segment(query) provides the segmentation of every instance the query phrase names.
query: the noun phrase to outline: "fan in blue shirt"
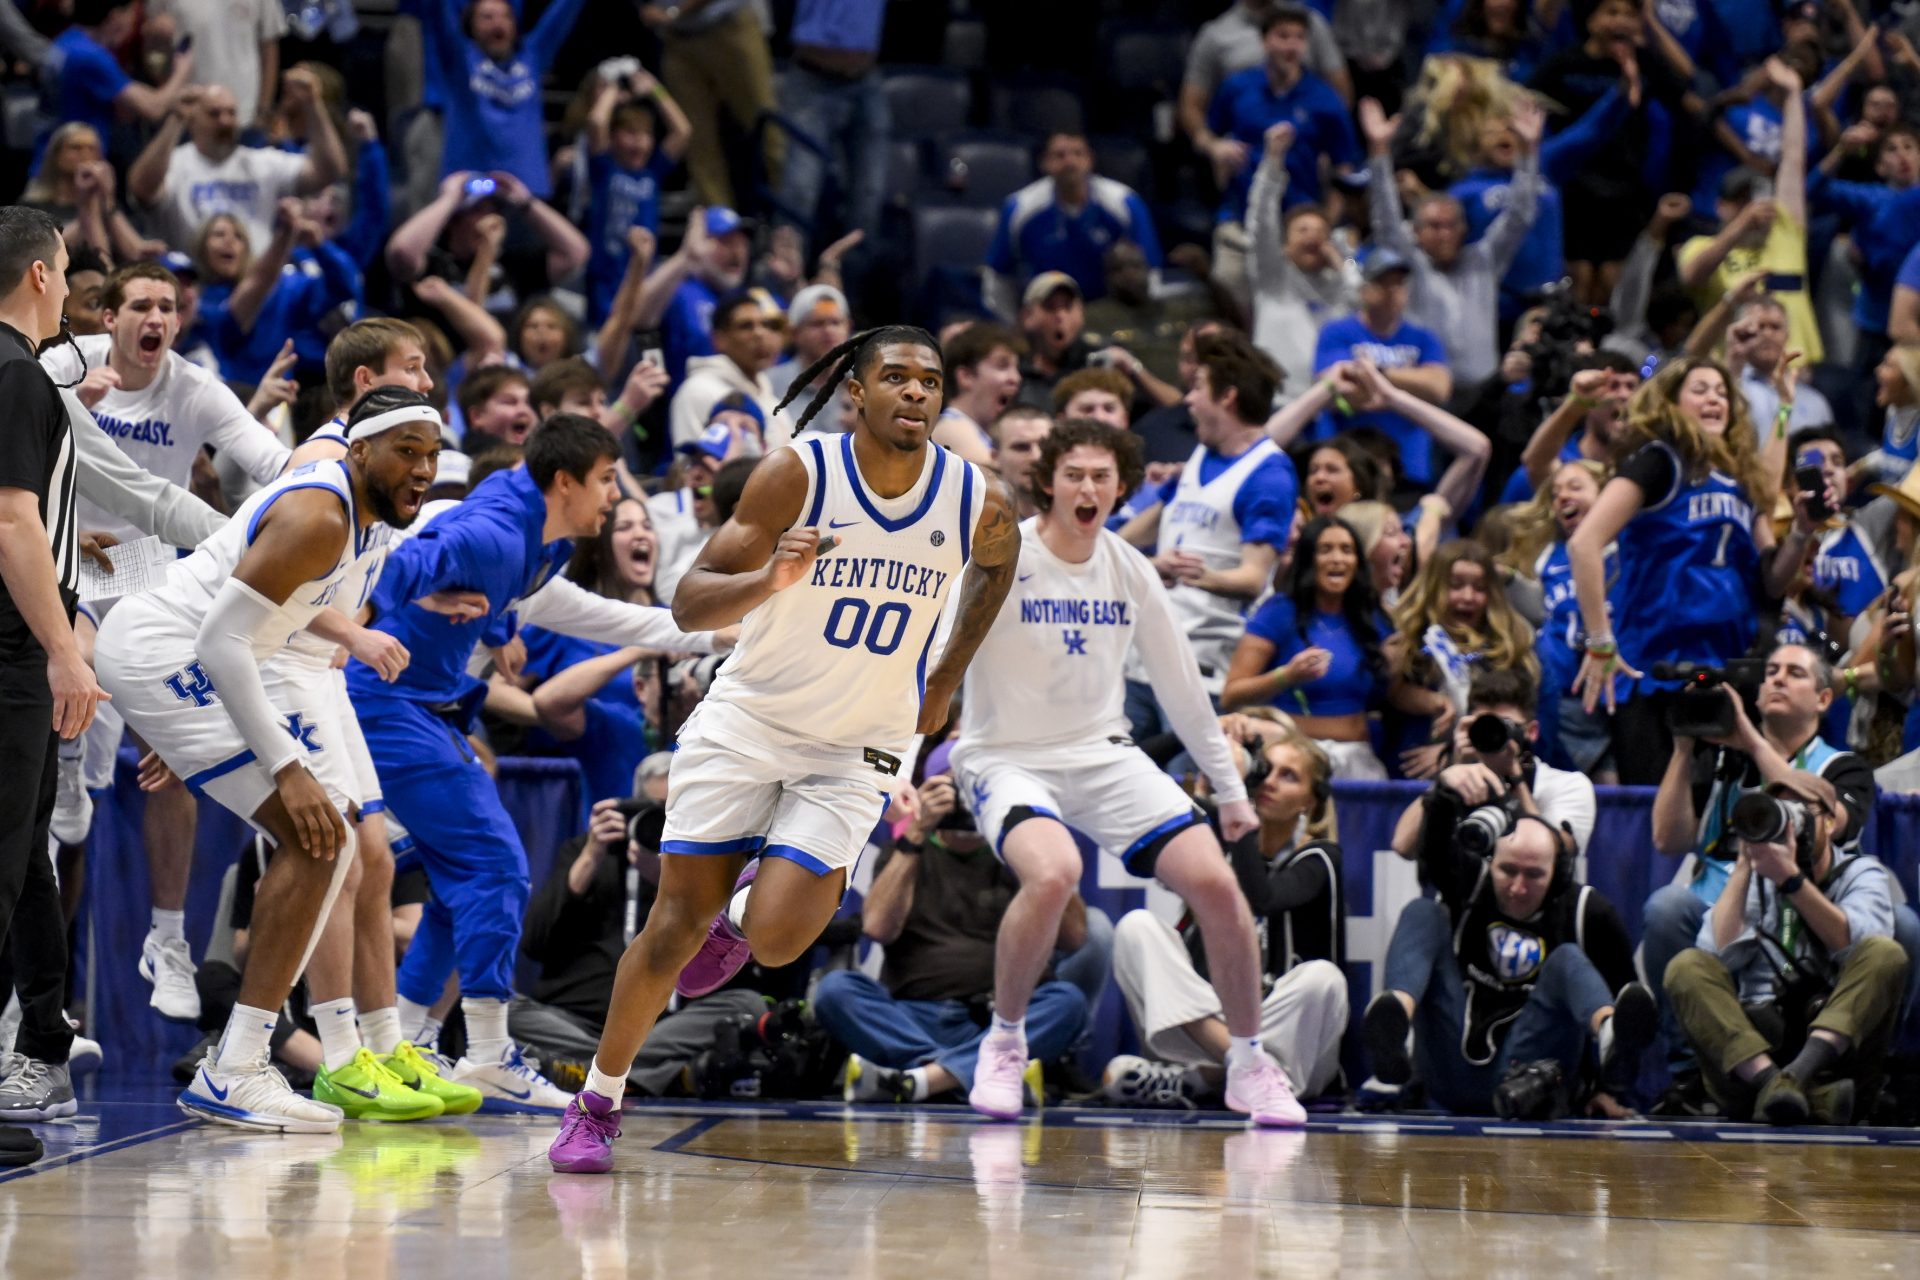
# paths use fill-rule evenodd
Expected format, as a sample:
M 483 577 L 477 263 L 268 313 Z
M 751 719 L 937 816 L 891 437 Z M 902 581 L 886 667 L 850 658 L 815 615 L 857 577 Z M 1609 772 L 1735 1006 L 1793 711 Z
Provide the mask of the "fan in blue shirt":
M 691 127 L 683 112 L 652 75 L 642 69 L 624 83 L 608 82 L 602 86 L 587 120 L 589 202 L 586 229 L 591 248 L 587 277 L 589 284 L 588 318 L 596 327 L 606 319 L 632 254 L 627 233 L 635 226 L 657 234 L 659 227 L 659 199 L 662 182 L 677 168 L 691 137 Z
M 1104 254 L 1118 240 L 1130 240 L 1140 247 L 1152 269 L 1164 264 L 1151 214 L 1140 196 L 1122 183 L 1093 174 L 1093 153 L 1085 136 L 1059 131 L 1048 139 L 1041 162 L 1045 176 L 1008 197 L 1002 206 L 998 226 L 987 256 L 987 265 L 996 273 L 1023 281 L 1049 271 L 1061 271 L 1076 280 L 1088 300 L 1105 295 Z
M 73 120 L 93 126 L 104 148 L 112 141 L 114 125 L 122 109 L 144 121 L 157 122 L 168 114 L 192 74 L 193 56 L 190 50 L 176 54 L 167 81 L 156 88 L 134 80 L 122 69 L 110 51 L 126 42 L 133 30 L 137 13 L 132 0 L 77 0 L 68 7 L 74 24 L 56 36 L 45 56 L 45 65 L 52 70 L 44 105 L 51 119 L 36 143 L 32 169 L 37 171 L 54 126 Z
M 445 139 L 441 168 L 442 177 L 464 171 L 487 173 L 498 170 L 516 175 L 535 196 L 544 199 L 553 192 L 542 117 L 541 84 L 586 0 L 554 0 L 522 41 L 516 8 L 505 0 L 476 0 L 462 13 L 462 0 L 423 0 L 427 61 L 436 69 L 445 99 Z
M 1386 688 L 1380 642 L 1393 631 L 1379 609 L 1357 532 L 1338 517 L 1322 515 L 1303 528 L 1285 584 L 1254 613 L 1233 656 L 1222 696 L 1223 710 L 1254 704 L 1274 705 L 1292 714 L 1302 731 L 1317 740 L 1368 744 L 1367 713 Z M 1385 770 L 1375 758 L 1369 776 L 1385 778 Z M 1341 776 L 1355 776 L 1352 768 L 1336 771 Z
M 1415 373 L 1426 386 L 1407 388 L 1429 400 L 1443 403 L 1451 393 L 1452 379 L 1446 363 L 1444 346 L 1437 335 L 1403 320 L 1408 294 L 1409 265 L 1392 251 L 1375 249 L 1364 264 L 1360 311 L 1329 323 L 1320 330 L 1314 361 L 1316 374 L 1348 360 L 1368 359 L 1394 382 L 1397 374 Z M 1354 413 L 1338 424 L 1328 412 L 1315 423 L 1314 438 L 1328 438 L 1344 427 L 1374 427 L 1388 434 L 1400 447 L 1403 473 L 1407 480 L 1424 487 L 1434 480 L 1432 439 L 1429 434 L 1397 412 L 1376 410 Z
M 1852 311 L 1853 324 L 1863 333 L 1887 335 L 1894 292 L 1897 285 L 1920 286 L 1920 267 L 1909 255 L 1920 240 L 1920 130 L 1900 122 L 1886 129 L 1875 147 L 1875 172 L 1882 180 L 1877 183 L 1847 182 L 1829 176 L 1843 159 L 1843 147 L 1836 147 L 1809 176 L 1808 197 L 1813 209 L 1838 211 L 1861 262 Z
M 1292 122 L 1297 136 L 1287 155 L 1288 182 L 1283 207 L 1321 200 L 1320 158 L 1326 156 L 1336 173 L 1348 173 L 1366 163 L 1347 107 L 1329 83 L 1303 69 L 1308 49 L 1308 25 L 1295 7 L 1283 5 L 1270 12 L 1261 25 L 1265 63 L 1225 78 L 1210 105 L 1202 144 L 1213 162 L 1217 178 L 1225 189 L 1219 221 L 1244 221 L 1253 170 L 1267 130 L 1276 123 Z

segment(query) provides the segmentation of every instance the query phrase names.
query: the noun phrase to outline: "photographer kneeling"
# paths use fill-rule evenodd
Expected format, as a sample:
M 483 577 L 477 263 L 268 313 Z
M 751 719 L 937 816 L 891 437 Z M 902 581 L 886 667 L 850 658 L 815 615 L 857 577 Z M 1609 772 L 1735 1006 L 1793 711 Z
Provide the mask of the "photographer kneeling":
M 1804 645 L 1776 646 L 1761 667 L 1757 700 L 1760 722 L 1756 728 L 1736 687 L 1747 673 L 1733 664 L 1718 687 L 1696 684 L 1674 698 L 1670 718 L 1675 743 L 1652 810 L 1653 844 L 1663 855 L 1696 854 L 1691 882 L 1665 885 L 1650 896 L 1644 910 L 1643 962 L 1650 986 L 1662 1004 L 1662 1025 L 1676 1086 L 1661 1109 L 1688 1112 L 1700 1101 L 1691 1050 L 1664 995 L 1664 976 L 1675 957 L 1693 945 L 1711 905 L 1719 899 L 1735 865 L 1740 843 L 1728 820 L 1742 797 L 1803 770 L 1821 777 L 1839 796 L 1832 841 L 1844 853 L 1857 841 L 1874 799 L 1874 780 L 1866 761 L 1818 737 L 1821 719 L 1834 697 L 1831 666 Z M 1715 749 L 1699 753 L 1700 742 Z
M 1681 952 L 1665 971 L 1666 990 L 1679 1022 L 1697 1051 L 1707 1092 L 1733 1119 L 1759 1116 L 1776 1125 L 1851 1123 L 1857 1100 L 1864 1110 L 1876 1096 L 1886 1054 L 1898 1017 L 1909 961 L 1893 936 L 1893 882 L 1885 867 L 1870 855 L 1835 856 L 1832 835 L 1848 814 L 1834 787 L 1816 775 L 1797 770 L 1762 793 L 1749 793 L 1732 806 L 1728 825 L 1741 837 L 1738 855 L 1692 949 Z M 1774 1057 L 1796 1054 L 1782 1067 Z
M 1538 735 L 1536 682 L 1522 669 L 1486 669 L 1474 675 L 1469 689 L 1467 714 L 1456 723 L 1449 763 L 1484 765 L 1507 788 L 1511 788 L 1521 811 L 1540 817 L 1549 827 L 1570 832 L 1575 856 L 1583 855 L 1596 820 L 1597 800 L 1593 782 L 1582 773 L 1558 769 L 1536 759 L 1532 750 Z M 1427 808 L 1424 796 L 1410 804 L 1397 821 L 1390 846 L 1405 859 L 1417 860 L 1423 847 Z
M 1392 1095 L 1411 1079 L 1414 1056 L 1433 1099 L 1454 1112 L 1543 1119 L 1559 1113 L 1565 1086 L 1577 1078 L 1589 1035 L 1597 1041 L 1600 1072 L 1593 1106 L 1608 1115 L 1623 1114 L 1613 1099 L 1630 1087 L 1657 1024 L 1653 997 L 1634 977 L 1631 942 L 1615 907 L 1598 891 L 1576 881 L 1573 839 L 1532 810 L 1524 779 L 1510 785 L 1483 763 L 1447 767 L 1426 795 L 1420 870 L 1440 898 L 1415 900 L 1402 911 L 1387 949 L 1384 989 L 1366 1008 L 1362 1036 L 1373 1072 L 1367 1093 Z M 1414 1031 L 1414 1055 L 1407 1052 L 1408 1031 Z
M 1222 728 L 1248 753 L 1243 774 L 1261 826 L 1224 846 L 1255 921 L 1260 944 L 1260 1038 L 1306 1099 L 1323 1094 L 1338 1076 L 1340 1043 L 1348 1022 L 1340 846 L 1329 841 L 1305 838 L 1304 828 L 1325 826 L 1331 812 L 1331 762 L 1323 748 L 1290 725 L 1248 715 L 1223 717 Z M 1126 1105 L 1189 1107 L 1220 1092 L 1230 1040 L 1219 997 L 1209 981 L 1204 942 L 1188 911 L 1177 930 L 1144 908 L 1124 914 L 1116 926 L 1113 968 L 1146 1057 L 1122 1054 L 1108 1062 L 1103 1087 L 1108 1100 Z
M 650 780 L 645 762 L 640 770 L 642 792 L 630 799 L 602 799 L 593 806 L 589 832 L 560 847 L 552 872 L 527 907 L 521 951 L 541 967 L 541 977 L 530 986 L 531 997 L 515 997 L 508 1012 L 511 1036 L 539 1050 L 542 1061 L 591 1063 L 611 998 L 616 967 L 628 943 L 644 923 L 655 899 L 660 864 L 657 850 L 663 821 L 664 773 Z M 676 1092 L 686 1068 L 715 1043 L 715 1032 L 725 1021 L 759 1018 L 769 1008 L 763 995 L 745 987 L 751 969 L 733 984 L 660 1017 L 628 1072 L 629 1088 L 655 1096 Z M 648 785 L 657 788 L 659 796 L 646 795 Z

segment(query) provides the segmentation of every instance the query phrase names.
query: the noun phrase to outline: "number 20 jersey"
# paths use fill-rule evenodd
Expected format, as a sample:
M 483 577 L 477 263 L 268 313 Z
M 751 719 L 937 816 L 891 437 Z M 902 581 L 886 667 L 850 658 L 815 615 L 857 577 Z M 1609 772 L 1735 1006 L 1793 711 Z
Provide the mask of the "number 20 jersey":
M 976 523 L 984 502 L 985 481 L 974 466 L 930 443 L 921 479 L 899 498 L 881 498 L 860 478 L 851 435 L 806 435 L 792 442 L 810 478 L 799 523 L 837 541 L 799 582 L 773 595 L 745 617 L 738 645 L 717 674 L 699 713 L 701 731 L 732 728 L 727 738 L 753 732 L 742 716 L 789 739 L 818 744 L 818 755 L 845 759 L 848 751 L 872 748 L 904 757 L 913 739 L 944 602 L 967 564 Z

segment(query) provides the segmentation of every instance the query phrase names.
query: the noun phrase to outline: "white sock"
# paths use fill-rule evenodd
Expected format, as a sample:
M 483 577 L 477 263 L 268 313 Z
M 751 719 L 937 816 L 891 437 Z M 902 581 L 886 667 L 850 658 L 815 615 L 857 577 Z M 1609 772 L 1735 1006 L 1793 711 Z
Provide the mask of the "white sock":
M 1024 1015 L 1017 1019 L 1009 1020 L 996 1013 L 992 1017 L 991 1035 L 1010 1036 L 1018 1039 L 1024 1044 L 1026 1039 Z
M 389 1007 L 362 1013 L 359 1017 L 359 1029 L 363 1042 L 377 1055 L 385 1055 L 393 1053 L 403 1038 L 399 1013 L 396 1007 Z
M 1243 1067 L 1255 1064 L 1263 1051 L 1260 1036 L 1242 1037 L 1230 1037 L 1230 1044 L 1227 1056 L 1227 1062 L 1230 1067 L 1238 1066 Z
M 309 1012 L 316 1025 L 321 1042 L 324 1065 L 328 1071 L 336 1071 L 350 1062 L 362 1045 L 360 1034 L 355 1019 L 354 1003 L 351 996 L 310 1005 Z
M 1599 1058 L 1604 1062 L 1611 1050 L 1614 1039 L 1614 1017 L 1610 1014 L 1602 1022 L 1597 1034 L 1597 1050 Z
M 236 1004 L 231 1013 L 228 1025 L 216 1052 L 215 1065 L 222 1072 L 247 1070 L 266 1060 L 272 1032 L 277 1024 L 277 1012 Z
M 168 910 L 153 908 L 151 912 L 151 921 L 150 934 L 163 941 L 184 940 L 184 910 Z
M 752 886 L 750 885 L 735 893 L 731 899 L 725 913 L 728 921 L 740 936 L 744 937 L 744 921 L 747 902 Z
M 402 995 L 397 998 L 396 1007 L 401 1038 L 410 1039 L 417 1043 L 427 1042 L 421 1032 L 431 1020 L 430 1006 L 416 1003 Z M 439 1024 L 435 1023 L 436 1032 Z
M 463 997 L 461 1004 L 465 1016 L 468 1046 L 466 1056 L 472 1062 L 494 1062 L 503 1058 L 510 1043 L 508 1031 L 508 1003 L 504 1000 Z
M 431 1049 L 437 1052 L 444 1023 L 443 1019 L 429 1015 L 423 1019 L 420 1029 L 413 1042 L 418 1046 Z
M 905 1072 L 913 1087 L 912 1100 L 916 1102 L 923 1101 L 930 1095 L 929 1074 L 927 1066 L 921 1066 Z
M 626 1080 L 624 1076 L 607 1074 L 600 1069 L 596 1056 L 591 1062 L 585 1085 L 585 1089 L 611 1100 L 615 1109 L 619 1108 L 624 1095 Z

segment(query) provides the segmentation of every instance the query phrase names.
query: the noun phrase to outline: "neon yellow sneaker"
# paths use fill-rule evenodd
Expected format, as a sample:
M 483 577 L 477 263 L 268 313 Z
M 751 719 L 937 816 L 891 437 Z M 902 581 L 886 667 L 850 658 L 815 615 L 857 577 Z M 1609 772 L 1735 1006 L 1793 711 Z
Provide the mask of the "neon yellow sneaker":
M 369 1050 L 362 1047 L 347 1065 L 331 1071 L 322 1066 L 316 1074 L 313 1092 L 315 1099 L 337 1106 L 351 1119 L 379 1122 L 399 1122 L 433 1118 L 443 1113 L 444 1105 L 439 1098 L 410 1088 Z
M 434 1099 L 443 1105 L 443 1114 L 453 1116 L 466 1115 L 478 1110 L 483 1100 L 482 1094 L 475 1088 L 446 1079 L 439 1065 L 409 1041 L 401 1041 L 392 1053 L 378 1060 L 384 1067 L 410 1089 Z

